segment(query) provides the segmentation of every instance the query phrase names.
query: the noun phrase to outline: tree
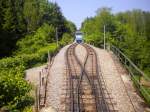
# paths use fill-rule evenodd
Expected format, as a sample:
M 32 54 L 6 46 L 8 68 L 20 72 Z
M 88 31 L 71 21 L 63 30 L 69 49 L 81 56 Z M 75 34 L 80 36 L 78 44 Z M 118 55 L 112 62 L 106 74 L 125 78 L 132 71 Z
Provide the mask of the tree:
M 23 1 L 17 0 L 4 0 L 0 1 L 0 10 L 1 8 L 0 15 L 0 34 L 1 32 L 0 39 L 0 52 L 1 50 L 0 55 L 1 57 L 6 55 L 10 55 L 12 53 L 10 52 L 15 46 L 16 41 L 20 38 L 21 33 L 23 33 L 25 29 L 25 25 L 23 23 L 23 17 L 21 12 L 22 10 L 22 6 L 20 5 L 24 2 Z
M 35 31 L 37 29 L 39 22 L 39 2 L 36 0 L 26 0 L 24 4 L 24 10 L 23 11 L 26 23 L 27 23 L 27 31 L 30 32 Z

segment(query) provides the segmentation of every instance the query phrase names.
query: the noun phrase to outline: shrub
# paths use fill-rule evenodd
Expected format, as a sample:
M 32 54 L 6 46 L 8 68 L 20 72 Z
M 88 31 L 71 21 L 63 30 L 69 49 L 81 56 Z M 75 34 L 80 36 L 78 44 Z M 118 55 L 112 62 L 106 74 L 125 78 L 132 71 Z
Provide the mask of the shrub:
M 23 101 L 27 99 L 24 98 L 28 95 L 27 94 L 31 89 L 31 85 L 27 83 L 24 79 L 19 76 L 21 75 L 17 75 L 13 76 L 12 74 L 8 74 L 6 75 L 1 75 L 0 86 L 0 91 L 1 89 L 0 96 L 0 109 L 3 106 L 7 106 L 12 109 L 16 107 L 18 107 L 16 106 L 20 104 L 18 103 L 22 103 L 19 101 Z M 22 106 L 23 107 L 19 107 L 19 109 L 24 107 Z M 29 99 L 32 100 L 32 99 L 33 98 Z
M 53 42 L 55 37 L 55 30 L 53 26 L 46 24 L 43 25 L 33 34 L 28 35 L 24 38 L 17 42 L 17 44 L 18 50 L 13 54 L 16 55 L 27 54 L 36 53 L 39 49 L 48 45 L 48 44 Z
M 63 46 L 67 44 L 68 44 L 73 41 L 72 35 L 67 33 L 64 33 L 62 38 L 60 42 L 60 45 Z

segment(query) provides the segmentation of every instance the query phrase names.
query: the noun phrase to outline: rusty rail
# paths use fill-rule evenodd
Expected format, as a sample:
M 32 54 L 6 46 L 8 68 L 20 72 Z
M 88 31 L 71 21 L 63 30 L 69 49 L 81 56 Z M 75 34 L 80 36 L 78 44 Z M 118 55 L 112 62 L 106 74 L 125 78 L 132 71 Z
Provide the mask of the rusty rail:
M 107 98 L 104 92 L 104 88 L 106 91 L 106 85 L 105 87 L 104 81 L 101 75 L 100 73 L 99 75 L 99 69 L 97 61 L 97 55 L 93 48 L 92 48 L 89 46 L 84 44 L 83 47 L 85 47 L 87 51 L 87 55 L 85 61 L 83 65 L 82 64 L 78 58 L 75 53 L 75 49 L 77 45 L 78 44 L 72 44 L 67 50 L 66 55 L 66 59 L 69 72 L 69 80 L 70 84 L 69 89 L 70 95 L 69 99 L 70 101 L 70 105 L 67 104 L 69 103 L 65 104 L 70 107 L 65 110 L 65 111 L 78 112 L 88 111 L 95 112 L 101 112 L 101 111 L 105 112 L 109 112 L 113 110 L 114 108 L 112 102 L 111 104 L 112 108 L 110 110 L 109 106 L 110 107 L 108 103 L 107 104 L 106 99 L 109 99 L 109 101 L 111 101 L 107 91 Z M 92 97 L 92 103 L 90 103 L 90 106 L 87 106 L 87 104 L 85 101 L 86 98 L 82 98 L 85 96 Z M 88 71 L 87 67 L 90 65 L 86 63 L 88 62 L 89 60 L 92 65 L 91 69 L 92 71 L 92 73 L 88 73 Z M 77 69 L 75 67 L 75 62 L 77 62 L 76 67 L 78 66 L 80 68 L 80 72 L 79 73 L 73 72 L 73 69 Z M 83 88 L 89 88 L 86 90 Z M 89 89 L 90 93 L 88 93 L 88 91 Z M 88 108 L 91 107 L 91 110 Z M 95 70 L 95 74 L 94 72 Z

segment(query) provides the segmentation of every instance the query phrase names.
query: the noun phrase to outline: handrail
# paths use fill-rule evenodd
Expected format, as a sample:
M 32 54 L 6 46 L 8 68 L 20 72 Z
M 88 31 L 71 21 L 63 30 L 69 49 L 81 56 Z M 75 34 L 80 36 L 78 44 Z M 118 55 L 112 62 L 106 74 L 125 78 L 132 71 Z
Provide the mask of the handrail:
M 138 89 L 138 90 L 142 95 L 145 99 L 147 102 L 149 106 L 150 104 L 150 94 L 149 92 L 145 90 L 144 86 L 141 84 L 140 79 L 142 78 L 139 78 L 139 81 L 136 77 L 135 79 L 135 75 L 133 69 L 138 73 L 138 75 L 142 76 L 146 81 L 150 82 L 150 78 L 146 76 L 144 72 L 143 72 L 129 59 L 123 52 L 119 50 L 120 49 L 112 45 L 110 47 L 111 51 L 113 51 L 113 53 L 117 55 L 122 62 L 123 60 L 123 64 L 125 64 L 126 69 L 127 69 L 130 74 L 130 75 L 133 79 L 135 81 L 133 81 Z
M 126 55 L 116 47 L 113 45 L 110 46 L 113 48 L 126 59 L 134 69 L 138 71 L 146 80 L 150 81 L 150 78 L 145 75 L 145 73 L 138 68 Z

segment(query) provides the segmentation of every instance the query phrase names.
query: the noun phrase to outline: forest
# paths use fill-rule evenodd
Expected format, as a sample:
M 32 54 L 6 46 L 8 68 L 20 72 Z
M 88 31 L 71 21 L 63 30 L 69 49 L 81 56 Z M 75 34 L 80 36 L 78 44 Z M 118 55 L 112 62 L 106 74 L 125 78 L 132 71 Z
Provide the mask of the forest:
M 34 97 L 30 94 L 30 90 L 34 88 L 31 84 L 24 80 L 25 74 L 25 70 L 34 66 L 37 66 L 41 64 L 46 63 L 47 59 L 47 53 L 48 51 L 52 54 L 58 51 L 61 47 L 65 45 L 69 42 L 72 41 L 73 33 L 76 29 L 76 26 L 72 22 L 67 20 L 62 13 L 60 8 L 57 3 L 53 3 L 46 0 L 0 0 L 0 59 L 0 105 L 1 111 L 22 112 L 28 112 L 32 111 L 31 107 L 34 103 Z M 57 31 L 58 34 L 59 46 L 56 45 L 56 41 L 55 36 Z
M 105 37 L 106 45 L 112 46 L 112 45 L 116 47 L 130 59 L 136 66 L 142 70 L 145 74 L 141 76 L 136 71 L 132 70 L 133 73 L 134 71 L 134 75 L 130 78 L 132 79 L 134 84 L 138 89 L 137 89 L 141 94 L 149 105 L 150 103 L 150 91 L 149 87 L 145 86 L 140 86 L 139 88 L 140 80 L 143 78 L 149 82 L 150 76 L 150 25 L 150 12 L 144 11 L 137 9 L 136 9 L 129 11 L 117 13 L 112 13 L 111 8 L 104 7 L 99 9 L 98 9 L 96 13 L 96 16 L 88 18 L 86 18 L 82 24 L 81 30 L 84 32 L 84 36 L 85 42 L 92 44 L 96 45 L 95 46 L 103 48 L 104 42 L 104 25 L 105 27 Z M 129 65 L 128 69 L 132 69 Z

